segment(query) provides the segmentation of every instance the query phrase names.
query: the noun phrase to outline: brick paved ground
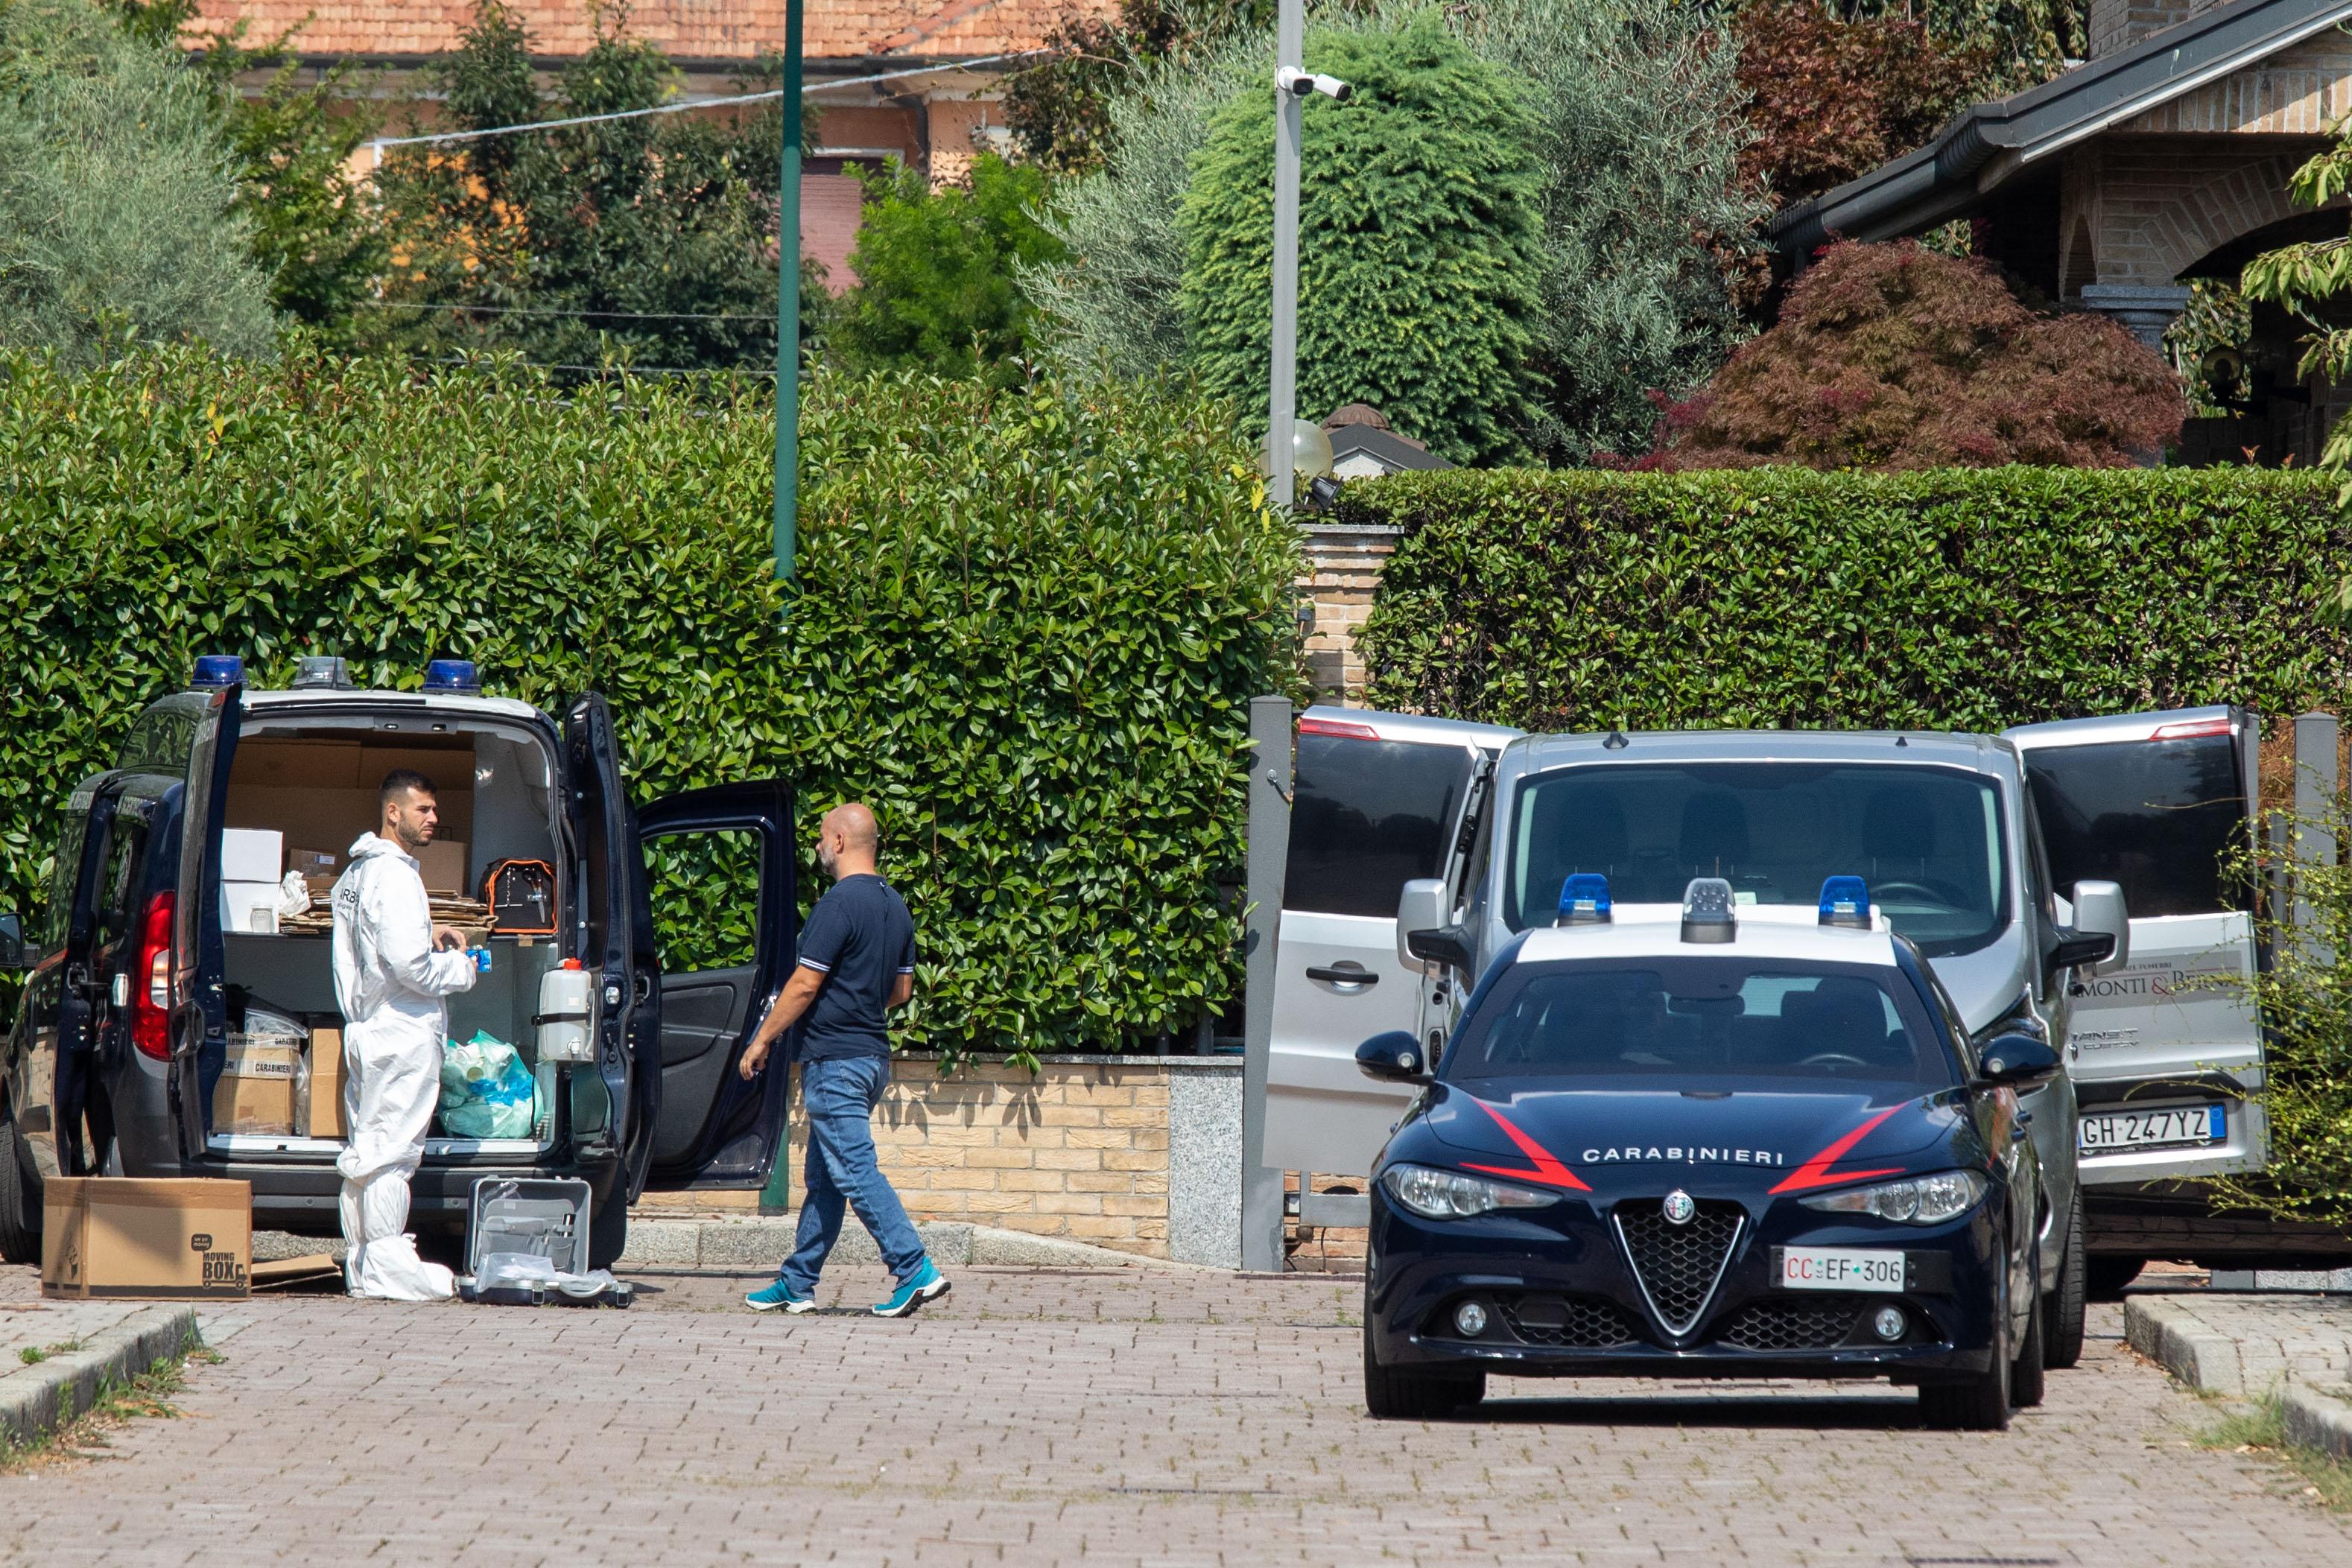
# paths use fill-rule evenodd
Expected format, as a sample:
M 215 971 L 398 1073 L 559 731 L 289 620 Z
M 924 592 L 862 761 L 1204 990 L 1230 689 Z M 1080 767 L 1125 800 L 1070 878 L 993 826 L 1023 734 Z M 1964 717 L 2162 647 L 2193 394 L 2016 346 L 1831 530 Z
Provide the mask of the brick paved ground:
M 2194 1291 L 2170 1296 L 2169 1300 L 2191 1312 L 2197 1324 L 2236 1342 L 2242 1384 L 2250 1396 L 2273 1388 L 2289 1378 L 2315 1386 L 2338 1387 L 2352 1384 L 2352 1296 L 2337 1295 Z
M 1360 1414 L 1354 1281 L 969 1269 L 940 1309 L 906 1324 L 835 1314 L 784 1321 L 730 1311 L 743 1279 L 649 1275 L 629 1312 L 362 1306 L 327 1296 L 259 1301 L 221 1315 L 226 1361 L 192 1370 L 182 1419 L 134 1423 L 106 1460 L 0 1479 L 0 1561 L 226 1563 L 278 1560 L 583 1563 L 1546 1563 L 2340 1564 L 2352 1561 L 2352 1522 L 2282 1494 L 2284 1477 L 2259 1460 L 2189 1446 L 2210 1412 L 2120 1347 L 2117 1309 L 2097 1308 L 2092 1353 L 2005 1436 L 1919 1432 L 1908 1396 L 1871 1387 L 1507 1384 L 1475 1419 L 1425 1427 L 1373 1424 Z M 870 1268 L 827 1283 L 829 1300 L 874 1300 L 883 1278 Z M 29 1282 L 6 1270 L 0 1300 L 25 1300 Z

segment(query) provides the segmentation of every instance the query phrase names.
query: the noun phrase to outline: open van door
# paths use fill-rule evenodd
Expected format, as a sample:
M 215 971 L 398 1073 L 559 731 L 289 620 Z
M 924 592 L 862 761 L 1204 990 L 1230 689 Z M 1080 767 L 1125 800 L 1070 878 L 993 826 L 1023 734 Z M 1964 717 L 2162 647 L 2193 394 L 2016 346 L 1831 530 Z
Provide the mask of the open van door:
M 142 716 L 126 743 L 122 760 L 126 768 L 167 768 L 174 757 L 185 757 L 175 907 L 171 918 L 170 989 L 163 1000 L 170 1011 L 168 1093 L 178 1124 L 181 1153 L 190 1162 L 205 1156 L 211 1092 L 225 1067 L 228 1018 L 226 997 L 219 985 L 200 985 L 201 976 L 221 977 L 226 969 L 218 899 L 204 897 L 204 889 L 218 887 L 218 858 L 231 770 L 241 728 L 243 685 L 233 684 L 217 689 L 184 693 L 158 701 Z
M 2021 754 L 2058 897 L 2069 898 L 2077 881 L 2113 880 L 2124 888 L 2130 936 L 2125 967 L 2102 975 L 2080 974 L 2073 1000 L 2071 1071 L 2081 1103 L 2081 1180 L 2090 1186 L 2261 1168 L 2268 1155 L 2261 1106 L 2247 1096 L 2261 1082 L 2263 1041 L 2255 1010 L 2243 990 L 2216 982 L 2255 973 L 2252 888 L 2231 887 L 2221 873 L 2223 856 L 2255 845 L 2257 723 L 2248 711 L 2217 706 L 2019 727 L 2004 733 Z
M 1355 1065 L 1354 1050 L 1370 1036 L 1395 1029 L 1423 1034 L 1426 1022 L 1449 1016 L 1452 979 L 1409 967 L 1399 956 L 1396 915 L 1402 885 L 1411 879 L 1443 877 L 1459 901 L 1464 860 L 1478 821 L 1493 755 L 1518 731 L 1497 727 L 1318 706 L 1298 721 L 1289 843 L 1276 950 L 1276 973 L 1264 1137 L 1265 1163 L 1276 1169 L 1365 1176 L 1414 1090 L 1367 1079 Z
M 652 1120 L 648 1189 L 763 1186 L 779 1148 L 786 1114 L 788 1073 L 782 1051 L 755 1082 L 745 1083 L 737 1071 L 743 1051 L 790 974 L 796 951 L 797 903 L 792 791 L 782 779 L 698 789 L 656 801 L 638 813 L 659 972 L 659 1096 Z
M 564 730 L 572 835 L 581 863 L 573 882 L 582 959 L 592 970 L 594 1069 L 566 1071 L 573 1137 L 582 1155 L 608 1155 L 616 1149 L 625 1155 L 628 1201 L 635 1201 L 648 1168 L 661 1088 L 657 965 L 636 825 L 621 772 L 610 714 L 603 696 L 592 691 L 573 700 L 567 710 Z

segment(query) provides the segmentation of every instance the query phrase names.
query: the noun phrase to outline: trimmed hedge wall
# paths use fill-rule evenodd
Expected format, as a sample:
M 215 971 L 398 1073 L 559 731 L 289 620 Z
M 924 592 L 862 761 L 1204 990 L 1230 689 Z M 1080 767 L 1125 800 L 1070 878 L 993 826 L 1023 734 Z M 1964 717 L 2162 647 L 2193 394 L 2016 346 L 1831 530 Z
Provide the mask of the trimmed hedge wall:
M 1362 633 L 1370 706 L 1501 722 L 1538 730 L 1726 727 L 1896 727 L 1984 731 L 2026 721 L 2231 700 L 2273 714 L 2343 704 L 2352 666 L 2352 632 L 2320 621 L 2319 605 L 2352 565 L 2352 536 L 2333 507 L 2333 479 L 2242 469 L 2089 471 L 2010 468 L 1880 475 L 1773 469 L 1668 476 L 1457 470 L 1349 486 L 1335 521 L 1404 528 Z
M 398 362 L 340 362 L 298 351 L 272 367 L 178 350 L 142 353 L 75 380 L 26 355 L 0 353 L 0 909 L 42 907 L 61 804 L 79 779 L 105 766 L 142 703 L 182 684 L 196 652 L 242 653 L 256 685 L 283 685 L 300 653 L 343 653 L 360 684 L 414 688 L 435 653 L 477 659 L 488 689 L 555 709 L 588 685 L 611 697 L 639 799 L 735 778 L 782 774 L 797 784 L 807 838 L 823 806 L 862 797 L 882 820 L 887 868 L 917 912 L 922 962 L 903 1043 L 975 1051 L 1120 1048 L 1184 1026 L 1238 990 L 1238 920 L 1218 889 L 1243 859 L 1247 698 L 1278 685 L 1291 665 L 1286 601 L 1297 549 L 1213 405 L 1144 391 L 991 390 L 916 379 L 817 382 L 803 402 L 800 588 L 790 602 L 770 576 L 772 398 L 762 384 L 688 386 L 648 378 L 569 391 L 517 370 L 425 373 Z

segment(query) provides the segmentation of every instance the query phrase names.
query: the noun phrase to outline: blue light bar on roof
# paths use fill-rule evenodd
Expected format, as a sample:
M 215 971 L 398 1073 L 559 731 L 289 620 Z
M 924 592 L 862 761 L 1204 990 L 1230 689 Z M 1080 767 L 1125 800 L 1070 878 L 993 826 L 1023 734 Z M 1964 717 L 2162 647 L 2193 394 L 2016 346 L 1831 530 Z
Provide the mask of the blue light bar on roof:
M 1555 925 L 1611 923 L 1612 919 L 1611 894 L 1606 876 L 1597 873 L 1575 873 L 1566 877 L 1559 900 Z
M 1871 926 L 1870 899 L 1865 879 L 1855 875 L 1833 875 L 1825 879 L 1821 889 L 1819 906 L 1819 925 L 1868 930 Z
M 242 684 L 244 675 L 241 657 L 236 655 L 208 654 L 196 657 L 190 685 L 196 688 L 226 688 Z
M 476 665 L 472 661 L 450 659 L 434 659 L 427 664 L 423 685 L 426 691 L 468 694 L 479 693 L 480 686 Z

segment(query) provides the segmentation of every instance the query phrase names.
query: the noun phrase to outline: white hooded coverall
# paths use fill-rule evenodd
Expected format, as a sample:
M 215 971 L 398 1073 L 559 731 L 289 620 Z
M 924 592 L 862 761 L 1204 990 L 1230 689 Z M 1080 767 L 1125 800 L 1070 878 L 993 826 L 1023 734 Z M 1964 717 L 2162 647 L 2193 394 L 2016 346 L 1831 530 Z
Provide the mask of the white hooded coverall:
M 344 1097 L 350 1140 L 335 1163 L 342 1179 L 340 1200 L 342 1231 L 348 1242 L 347 1284 L 350 1294 L 415 1301 L 446 1299 L 455 1291 L 450 1270 L 421 1260 L 405 1226 L 410 1206 L 410 1186 L 437 1102 L 446 1024 L 445 996 L 471 988 L 477 976 L 473 957 L 463 950 L 435 951 L 429 905 L 417 862 L 392 841 L 368 832 L 352 844 L 350 865 L 332 889 L 332 962 L 338 998 L 344 1019 Z

